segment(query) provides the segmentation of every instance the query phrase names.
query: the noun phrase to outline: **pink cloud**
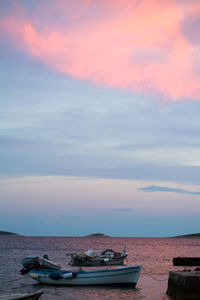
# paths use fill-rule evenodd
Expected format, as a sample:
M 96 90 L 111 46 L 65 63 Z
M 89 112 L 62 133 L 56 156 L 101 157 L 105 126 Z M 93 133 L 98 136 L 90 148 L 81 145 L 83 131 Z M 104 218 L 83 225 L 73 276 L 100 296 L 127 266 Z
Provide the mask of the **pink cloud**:
M 13 42 L 15 46 L 45 64 L 52 69 L 56 71 L 78 79 L 83 79 L 97 85 L 104 85 L 139 92 L 152 92 L 162 94 L 165 98 L 173 100 L 190 99 L 200 99 L 200 73 L 196 65 L 200 65 L 197 44 L 192 43 L 183 32 L 182 28 L 188 32 L 183 25 L 185 19 L 196 38 L 195 24 L 199 24 L 196 19 L 192 28 L 187 16 L 191 16 L 191 11 L 197 16 L 200 11 L 200 6 L 196 1 L 152 0 L 147 1 L 129 0 L 125 1 L 119 0 L 104 0 L 100 1 L 94 0 L 58 0 L 49 2 L 46 11 L 41 3 L 37 5 L 31 14 L 18 4 L 17 14 L 15 9 L 8 15 L 3 16 L 0 21 L 1 32 L 7 35 Z

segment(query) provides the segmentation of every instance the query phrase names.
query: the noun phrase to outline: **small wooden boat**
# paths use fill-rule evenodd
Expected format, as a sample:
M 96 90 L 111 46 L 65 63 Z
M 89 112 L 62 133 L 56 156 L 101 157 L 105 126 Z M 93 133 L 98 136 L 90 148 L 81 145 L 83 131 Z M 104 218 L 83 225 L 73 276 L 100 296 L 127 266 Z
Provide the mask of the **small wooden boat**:
M 59 285 L 83 285 L 81 286 L 90 285 L 107 285 L 128 286 L 135 287 L 137 283 L 140 273 L 142 265 L 137 266 L 117 267 L 118 268 L 108 270 L 108 269 L 95 270 L 87 271 L 83 271 L 81 268 L 78 272 L 68 271 L 41 270 L 42 271 L 33 270 L 29 271 L 30 277 L 35 280 L 42 284 Z
M 39 292 L 31 293 L 21 293 L 5 295 L 0 296 L 0 300 L 35 300 L 39 299 L 39 297 L 44 293 L 41 291 L 37 291 Z
M 125 248 L 123 252 L 118 252 L 114 251 L 111 249 L 107 249 L 102 252 L 98 251 L 89 250 L 85 252 L 76 252 L 78 253 L 71 254 L 71 260 L 69 264 L 73 266 L 100 266 L 117 265 L 121 265 L 125 262 L 124 261 L 127 256 L 126 250 Z

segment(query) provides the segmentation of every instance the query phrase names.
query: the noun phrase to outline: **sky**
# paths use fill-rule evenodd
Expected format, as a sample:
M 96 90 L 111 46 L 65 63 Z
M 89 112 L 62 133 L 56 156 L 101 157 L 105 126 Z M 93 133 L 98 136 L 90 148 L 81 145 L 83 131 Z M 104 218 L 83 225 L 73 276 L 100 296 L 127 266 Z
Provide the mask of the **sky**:
M 156 237 L 165 237 L 200 232 L 200 49 L 200 0 L 194 0 L 40 0 L 2 0 L 0 6 L 0 230 L 15 232 L 23 235 L 72 236 L 80 236 L 100 232 L 111 236 Z

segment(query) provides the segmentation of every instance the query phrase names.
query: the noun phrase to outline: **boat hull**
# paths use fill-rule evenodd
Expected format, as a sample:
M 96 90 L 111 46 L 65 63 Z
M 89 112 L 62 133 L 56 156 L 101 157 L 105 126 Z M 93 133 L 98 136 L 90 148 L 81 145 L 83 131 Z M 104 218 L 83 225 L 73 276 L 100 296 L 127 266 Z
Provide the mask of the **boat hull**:
M 73 266 L 104 266 L 119 265 L 123 265 L 124 261 L 127 256 L 128 255 L 126 255 L 116 258 L 110 258 L 105 259 L 100 257 L 94 258 L 96 257 L 86 260 L 87 259 L 83 260 L 78 259 L 75 257 L 73 258 L 71 264 Z
M 39 297 L 44 293 L 41 291 L 34 293 L 22 293 L 6 295 L 0 296 L 0 300 L 35 300 L 39 299 Z
M 40 283 L 44 284 L 59 285 L 111 285 L 130 286 L 135 287 L 137 283 L 140 273 L 141 269 L 141 265 L 130 267 L 122 267 L 110 270 L 102 270 L 86 271 L 80 270 L 79 272 L 65 271 L 58 271 L 60 272 L 52 271 L 38 271 L 30 270 L 29 274 L 33 280 L 34 279 Z M 63 278 L 67 276 L 69 278 Z

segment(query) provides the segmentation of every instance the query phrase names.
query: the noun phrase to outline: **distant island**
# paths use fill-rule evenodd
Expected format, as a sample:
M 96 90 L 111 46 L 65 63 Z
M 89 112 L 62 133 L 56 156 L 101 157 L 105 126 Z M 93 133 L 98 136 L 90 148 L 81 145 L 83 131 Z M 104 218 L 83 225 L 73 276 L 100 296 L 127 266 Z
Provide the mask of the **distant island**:
M 197 234 L 190 234 L 184 235 L 174 236 L 177 238 L 200 238 L 200 233 L 195 233 Z
M 102 233 L 93 233 L 95 234 L 91 234 L 84 237 L 109 237 L 109 236 Z
M 18 235 L 18 234 L 10 232 L 4 231 L 0 231 L 0 235 Z

